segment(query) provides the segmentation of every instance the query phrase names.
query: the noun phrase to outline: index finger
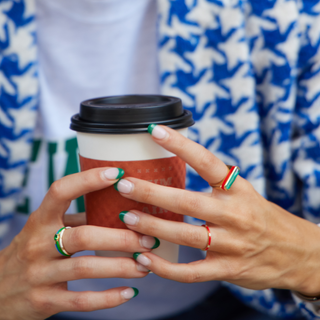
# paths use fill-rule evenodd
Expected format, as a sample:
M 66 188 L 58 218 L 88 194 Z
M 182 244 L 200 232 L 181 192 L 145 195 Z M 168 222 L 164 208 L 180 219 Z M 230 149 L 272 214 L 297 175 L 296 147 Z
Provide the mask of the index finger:
M 54 182 L 51 186 L 39 208 L 39 210 L 46 212 L 46 217 L 51 216 L 57 217 L 58 215 L 62 219 L 65 212 L 68 208 L 72 200 L 73 200 L 87 193 L 106 188 L 112 185 L 116 182 L 123 176 L 124 172 L 121 168 L 115 168 L 105 167 L 103 168 L 96 168 L 66 176 Z
M 151 124 L 148 129 L 151 134 L 154 141 L 169 151 L 175 154 L 182 159 L 198 172 L 200 176 L 212 185 L 220 182 L 225 178 L 229 171 L 228 167 L 218 158 L 205 148 L 197 143 L 190 140 L 171 128 L 159 125 Z M 233 189 L 237 187 L 238 181 L 237 183 L 238 178 L 233 185 Z

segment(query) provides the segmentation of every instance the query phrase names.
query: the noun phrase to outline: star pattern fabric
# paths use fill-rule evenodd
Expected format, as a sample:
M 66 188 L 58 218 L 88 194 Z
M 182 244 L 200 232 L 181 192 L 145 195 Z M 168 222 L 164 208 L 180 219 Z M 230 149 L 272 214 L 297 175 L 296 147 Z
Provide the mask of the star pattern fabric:
M 190 138 L 203 145 L 227 164 L 238 165 L 241 169 L 241 176 L 249 180 L 260 194 L 291 212 L 316 223 L 320 222 L 320 199 L 319 195 L 320 179 L 319 164 L 320 156 L 319 135 L 320 113 L 320 64 L 319 49 L 320 31 L 318 27 L 320 7 L 316 1 L 274 0 L 269 1 L 239 0 L 228 1 L 218 0 L 186 1 L 182 0 L 158 0 L 160 12 L 160 67 L 162 82 L 162 93 L 169 94 L 173 92 L 183 100 L 184 107 L 192 111 L 196 123 L 190 130 Z M 299 316 L 300 312 L 290 295 L 285 296 L 277 290 L 254 291 L 226 284 L 239 298 L 261 310 L 281 317 L 292 318 Z M 208 184 L 189 168 L 188 172 L 187 187 L 192 190 L 208 191 Z M 305 303 L 299 302 L 300 310 L 313 319 L 317 317 Z M 183 23 L 189 30 L 189 38 L 184 37 L 174 27 L 178 24 L 181 31 Z M 188 218 L 187 222 L 198 223 L 195 219 Z M 173 62 L 174 55 L 179 64 Z M 181 68 L 182 64 L 190 68 Z

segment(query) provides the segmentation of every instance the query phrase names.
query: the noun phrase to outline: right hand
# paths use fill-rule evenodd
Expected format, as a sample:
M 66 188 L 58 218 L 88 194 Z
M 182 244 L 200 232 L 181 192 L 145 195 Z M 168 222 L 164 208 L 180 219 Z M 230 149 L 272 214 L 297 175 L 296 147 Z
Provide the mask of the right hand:
M 143 277 L 149 273 L 131 258 L 110 258 L 94 256 L 85 256 L 69 258 L 63 256 L 56 250 L 53 238 L 55 234 L 64 224 L 64 215 L 72 200 L 86 193 L 105 188 L 114 184 L 117 180 L 108 180 L 103 173 L 109 168 L 98 168 L 67 176 L 53 183 L 39 208 L 31 214 L 26 224 L 22 230 L 13 240 L 9 246 L 0 252 L 0 319 L 10 320 L 44 319 L 54 314 L 65 311 L 90 311 L 115 307 L 129 300 L 133 295 L 133 290 L 127 287 L 115 288 L 100 292 L 85 291 L 81 292 L 72 292 L 67 290 L 67 281 L 88 278 L 136 278 Z M 78 226 L 64 231 L 63 244 L 68 253 L 74 253 L 85 250 L 110 250 L 130 252 L 151 251 L 140 244 L 153 240 L 142 241 L 142 235 L 130 230 L 114 229 L 92 226 Z

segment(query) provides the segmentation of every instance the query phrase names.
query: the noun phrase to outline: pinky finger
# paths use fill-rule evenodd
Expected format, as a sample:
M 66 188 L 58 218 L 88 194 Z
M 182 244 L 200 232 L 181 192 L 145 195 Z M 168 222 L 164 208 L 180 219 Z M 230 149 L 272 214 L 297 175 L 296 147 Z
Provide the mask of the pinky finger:
M 128 301 L 138 295 L 139 292 L 138 289 L 129 287 L 119 287 L 100 292 L 88 291 L 78 292 L 64 291 L 62 295 L 60 291 L 57 298 L 59 301 L 63 301 L 63 303 L 60 303 L 61 308 L 60 312 L 67 311 L 73 311 L 86 312 L 104 309 L 111 308 L 118 306 Z

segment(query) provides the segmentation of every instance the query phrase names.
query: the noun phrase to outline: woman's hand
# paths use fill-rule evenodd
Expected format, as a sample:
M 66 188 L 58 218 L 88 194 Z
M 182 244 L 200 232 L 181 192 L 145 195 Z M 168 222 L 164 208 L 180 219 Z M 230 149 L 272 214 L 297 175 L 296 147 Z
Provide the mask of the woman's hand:
M 293 215 L 265 199 L 256 192 L 250 183 L 238 176 L 229 192 L 214 188 L 211 194 L 199 193 L 161 186 L 134 178 L 129 178 L 118 183 L 118 189 L 124 197 L 150 204 L 181 214 L 205 220 L 212 234 L 212 242 L 205 259 L 188 264 L 172 264 L 151 253 L 135 254 L 136 260 L 161 277 L 183 282 L 196 282 L 214 280 L 223 280 L 251 289 L 279 288 L 295 290 L 308 295 L 319 294 L 320 290 L 320 230 L 318 226 Z M 154 141 L 181 158 L 197 171 L 212 186 L 223 179 L 228 173 L 227 166 L 203 147 L 189 140 L 168 127 L 156 126 L 152 133 Z M 151 215 L 136 211 L 130 211 L 123 219 L 131 230 L 150 235 L 182 245 L 203 249 L 207 247 L 208 239 L 207 228 L 176 222 L 163 220 Z
M 122 287 L 99 292 L 72 292 L 67 290 L 67 281 L 86 278 L 109 278 L 113 277 L 130 278 L 137 278 L 145 276 L 147 270 L 130 258 L 109 258 L 93 256 L 87 256 L 68 258 L 61 255 L 55 248 L 54 235 L 63 225 L 64 213 L 69 207 L 71 200 L 89 192 L 108 187 L 118 181 L 111 178 L 116 168 L 101 168 L 90 170 L 65 177 L 53 183 L 38 210 L 31 214 L 25 226 L 8 247 L 0 252 L 0 318 L 8 320 L 31 319 L 44 319 L 61 311 L 87 311 L 115 307 L 127 301 L 135 295 L 135 291 L 131 288 Z M 72 253 L 85 250 L 111 250 L 131 252 L 140 251 L 149 251 L 142 244 L 152 243 L 153 238 L 141 235 L 129 230 L 120 230 L 91 226 L 79 226 L 70 229 L 66 229 L 63 236 L 63 244 L 67 252 Z M 75 221 L 79 218 L 66 217 L 73 225 L 82 224 L 84 219 L 80 216 L 80 221 Z

